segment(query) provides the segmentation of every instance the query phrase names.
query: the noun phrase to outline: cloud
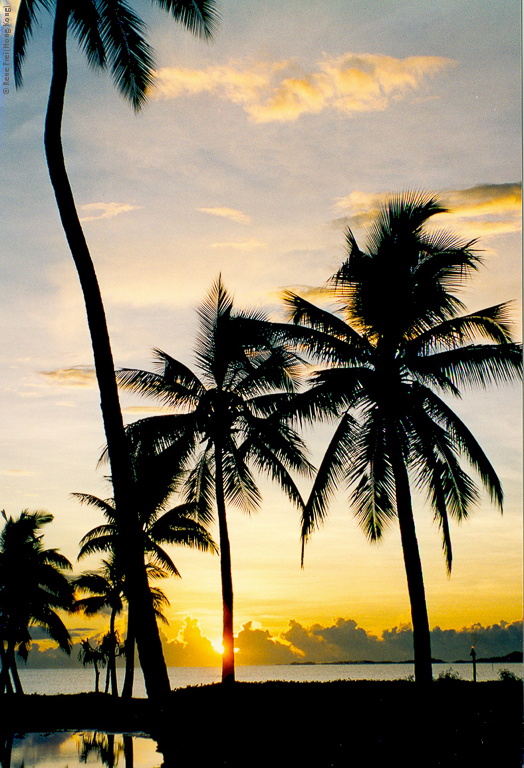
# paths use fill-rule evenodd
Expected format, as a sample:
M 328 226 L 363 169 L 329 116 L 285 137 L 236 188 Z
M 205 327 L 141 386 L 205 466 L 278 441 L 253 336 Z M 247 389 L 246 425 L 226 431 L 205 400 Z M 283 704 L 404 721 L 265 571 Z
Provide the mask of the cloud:
M 220 654 L 214 649 L 210 640 L 203 635 L 197 620 L 187 617 L 183 626 L 175 639 L 169 641 L 161 630 L 165 658 L 167 666 L 218 666 L 220 662 Z
M 485 184 L 463 189 L 445 190 L 434 194 L 447 209 L 447 213 L 438 215 L 433 221 L 434 227 L 454 229 L 467 239 L 492 237 L 496 235 L 521 231 L 522 184 L 518 183 L 504 183 L 502 184 Z M 392 193 L 380 193 L 353 191 L 348 195 L 335 201 L 334 210 L 346 213 L 343 217 L 336 219 L 333 223 L 337 228 L 349 226 L 353 229 L 369 226 Z
M 83 222 L 113 218 L 123 213 L 141 209 L 143 206 L 138 206 L 113 202 L 108 203 L 96 203 L 86 204 L 79 206 L 80 210 L 88 212 L 91 211 L 95 212 L 99 211 L 98 215 L 92 215 L 81 217 L 79 221 Z
M 232 62 L 228 65 L 208 67 L 204 70 L 191 70 L 183 68 L 162 68 L 157 73 L 155 97 L 159 99 L 171 99 L 209 93 L 241 106 L 253 122 L 259 123 L 296 121 L 302 114 L 315 114 L 330 109 L 349 117 L 364 112 L 385 110 L 395 101 L 420 88 L 426 79 L 453 65 L 453 60 L 435 56 L 414 56 L 401 59 L 379 54 L 355 54 L 350 52 L 337 57 L 325 56 L 313 71 L 307 71 L 295 61 L 262 62 L 248 66 L 242 63 Z
M 73 367 L 48 371 L 40 371 L 39 373 L 46 378 L 48 382 L 55 385 L 75 388 L 92 387 L 96 386 L 96 375 L 93 367 L 89 366 L 77 366 Z
M 210 247 L 218 249 L 229 249 L 245 251 L 249 251 L 267 247 L 267 243 L 253 238 L 246 241 L 221 242 L 213 243 Z
M 7 470 L 0 471 L 0 475 L 5 476 L 15 476 L 19 477 L 24 476 L 35 476 L 38 474 L 27 470 L 13 469 L 5 469 Z
M 139 405 L 137 406 L 131 406 L 123 408 L 122 411 L 125 414 L 146 414 L 147 416 L 156 415 L 162 415 L 166 413 L 166 409 L 161 407 L 153 406 Z
M 268 630 L 253 628 L 253 622 L 249 621 L 243 625 L 235 641 L 235 646 L 238 650 L 237 662 L 244 665 L 273 664 L 288 664 L 301 659 L 301 655 L 280 640 L 272 637 Z
M 212 215 L 229 219 L 235 222 L 245 224 L 247 225 L 251 223 L 251 218 L 246 214 L 238 210 L 226 207 L 213 207 L 209 208 L 203 207 L 196 210 Z
M 340 618 L 326 626 L 318 624 L 307 627 L 294 620 L 290 620 L 288 629 L 275 638 L 268 630 L 254 627 L 251 621 L 245 622 L 235 640 L 237 664 L 288 664 L 295 661 L 324 663 L 350 661 L 391 661 L 402 662 L 413 658 L 412 628 L 405 625 L 383 631 L 380 637 L 369 633 L 351 619 Z M 510 623 L 503 621 L 486 627 L 477 624 L 459 629 L 442 630 L 438 626 L 431 630 L 432 655 L 445 661 L 468 660 L 471 647 L 475 646 L 479 659 L 505 655 L 523 649 L 522 621 Z M 161 629 L 161 635 L 167 666 L 220 666 L 220 655 L 202 632 L 197 619 L 187 617 L 175 638 L 169 639 Z M 76 643 L 70 658 L 58 649 L 49 646 L 50 642 L 45 633 L 31 629 L 34 639 L 43 641 L 33 643 L 27 667 L 78 667 Z M 71 634 L 83 637 L 95 630 L 75 627 Z

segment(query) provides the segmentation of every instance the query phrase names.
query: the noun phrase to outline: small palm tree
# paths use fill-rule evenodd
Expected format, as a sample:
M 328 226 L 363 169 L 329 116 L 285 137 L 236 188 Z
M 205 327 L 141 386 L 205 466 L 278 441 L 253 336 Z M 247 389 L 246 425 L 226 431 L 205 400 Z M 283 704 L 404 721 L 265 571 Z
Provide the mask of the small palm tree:
M 93 664 L 95 675 L 95 693 L 99 693 L 100 667 L 105 667 L 107 662 L 106 654 L 99 642 L 96 646 L 92 646 L 90 640 L 88 638 L 81 640 L 78 657 L 84 667 L 85 666 Z
M 432 680 L 430 634 L 422 571 L 412 507 L 411 486 L 425 490 L 435 518 L 441 530 L 448 573 L 453 561 L 448 517 L 465 520 L 478 498 L 478 488 L 462 467 L 465 460 L 475 469 L 492 500 L 502 509 L 503 493 L 497 474 L 472 434 L 441 396 L 460 396 L 461 388 L 504 383 L 518 378 L 522 372 L 521 346 L 512 341 L 508 320 L 508 307 L 504 304 L 467 314 L 456 292 L 481 262 L 473 242 L 465 243 L 449 232 L 427 232 L 426 225 L 431 218 L 445 210 L 435 198 L 410 193 L 389 201 L 370 232 L 367 250 L 360 250 L 351 229 L 346 233 L 347 259 L 328 284 L 332 296 L 339 302 L 339 312 L 333 314 L 290 292 L 285 297 L 295 328 L 288 334 L 321 365 L 311 378 L 312 387 L 300 407 L 303 416 L 336 419 L 337 426 L 318 471 L 302 520 L 303 543 L 325 519 L 331 495 L 342 481 L 351 487 L 351 501 L 358 520 L 370 541 L 377 541 L 395 517 L 399 523 L 412 614 L 416 681 L 427 682 Z
M 53 521 L 53 515 L 44 511 L 30 512 L 25 510 L 16 518 L 9 517 L 2 511 L 5 524 L 0 536 L 0 645 L 2 666 L 0 691 L 11 691 L 10 673 L 17 693 L 23 693 L 15 658 L 15 650 L 26 661 L 31 644 L 30 626 L 41 626 L 65 653 L 69 654 L 71 649 L 70 635 L 56 609 L 71 610 L 73 603 L 73 592 L 71 584 L 63 572 L 71 570 L 71 562 L 55 549 L 44 549 L 42 527 Z
M 114 558 L 103 561 L 103 566 L 97 571 L 85 572 L 74 580 L 75 587 L 82 593 L 87 592 L 91 595 L 76 600 L 75 605 L 78 610 L 82 610 L 87 615 L 93 615 L 108 607 L 110 611 L 110 628 L 100 647 L 106 658 L 108 672 L 105 691 L 107 694 L 109 681 L 111 682 L 111 689 L 114 696 L 118 696 L 118 690 L 116 672 L 116 655 L 118 647 L 118 642 L 116 630 L 116 618 L 123 608 L 124 580 L 122 573 L 118 568 Z
M 49 173 L 66 238 L 77 270 L 84 298 L 94 357 L 94 365 L 100 392 L 101 407 L 113 478 L 116 503 L 127 511 L 129 517 L 126 552 L 128 582 L 141 619 L 137 638 L 148 695 L 163 696 L 169 692 L 169 681 L 150 597 L 142 554 L 135 541 L 139 533 L 138 514 L 134 508 L 131 490 L 132 475 L 114 371 L 114 365 L 104 308 L 95 270 L 78 215 L 64 160 L 61 134 L 68 70 L 67 42 L 69 33 L 73 35 L 86 55 L 88 64 L 95 69 L 103 70 L 109 66 L 114 81 L 121 94 L 138 110 L 144 104 L 152 79 L 154 65 L 152 51 L 144 36 L 144 24 L 124 0 L 20 0 L 14 35 L 14 74 L 16 87 L 22 86 L 22 63 L 40 11 L 51 11 L 54 15 L 52 42 L 52 75 L 45 122 L 44 145 Z M 210 38 L 216 25 L 217 15 L 214 0 L 157 0 L 158 4 L 193 33 Z
M 127 427 L 131 442 L 141 442 L 143 449 L 170 462 L 172 476 L 180 482 L 186 502 L 196 505 L 206 521 L 216 508 L 218 518 L 223 606 L 223 642 L 222 681 L 234 683 L 233 594 L 231 559 L 226 509 L 228 502 L 249 511 L 258 508 L 261 498 L 250 467 L 263 471 L 280 484 L 290 499 L 300 507 L 302 500 L 288 469 L 309 472 L 302 441 L 290 426 L 286 414 L 294 395 L 298 370 L 297 359 L 280 340 L 273 327 L 261 313 L 234 313 L 232 300 L 219 278 L 199 310 L 200 326 L 196 356 L 201 378 L 183 364 L 157 349 L 155 355 L 159 373 L 123 369 L 118 375 L 120 386 L 132 391 L 155 398 L 176 412 L 139 421 Z

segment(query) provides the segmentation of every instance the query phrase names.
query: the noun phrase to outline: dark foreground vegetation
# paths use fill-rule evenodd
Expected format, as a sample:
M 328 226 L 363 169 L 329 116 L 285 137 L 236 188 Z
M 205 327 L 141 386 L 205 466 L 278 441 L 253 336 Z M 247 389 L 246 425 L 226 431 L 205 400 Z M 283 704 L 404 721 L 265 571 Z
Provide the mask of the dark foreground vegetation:
M 474 683 L 455 680 L 438 680 L 426 691 L 408 681 L 343 681 L 323 683 L 270 682 L 262 683 L 238 683 L 229 689 L 219 685 L 201 686 L 176 690 L 161 704 L 145 699 L 117 700 L 103 694 L 10 697 L 0 702 L 3 736 L 32 731 L 91 730 L 146 733 L 156 739 L 160 753 L 158 764 L 166 767 L 197 765 L 222 766 L 316 766 L 350 766 L 354 768 L 392 765 L 394 760 L 403 766 L 426 768 L 454 766 L 462 768 L 490 766 L 520 767 L 522 754 L 522 683 L 514 680 Z

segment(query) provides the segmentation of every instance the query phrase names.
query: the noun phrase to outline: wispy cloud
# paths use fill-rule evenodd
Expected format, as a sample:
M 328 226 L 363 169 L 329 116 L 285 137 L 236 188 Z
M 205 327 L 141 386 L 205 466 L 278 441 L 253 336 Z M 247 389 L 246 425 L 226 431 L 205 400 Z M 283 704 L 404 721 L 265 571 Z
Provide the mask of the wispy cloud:
M 79 206 L 80 210 L 87 212 L 85 213 L 93 212 L 93 215 L 82 216 L 80 220 L 83 222 L 113 218 L 123 213 L 141 209 L 143 207 L 127 204 L 113 202 L 105 203 L 99 202 L 101 203 L 92 203 Z
M 74 366 L 76 367 L 65 368 L 48 371 L 40 371 L 39 373 L 51 384 L 60 386 L 76 388 L 91 387 L 96 386 L 96 378 L 94 369 L 90 366 Z
M 245 224 L 247 225 L 251 223 L 251 217 L 239 210 L 226 207 L 203 207 L 196 210 L 212 215 L 229 219 L 237 223 Z
M 395 101 L 420 88 L 426 79 L 453 65 L 454 60 L 435 56 L 414 56 L 401 59 L 379 54 L 356 54 L 350 52 L 337 57 L 325 56 L 310 72 L 294 60 L 256 63 L 252 65 L 236 62 L 221 66 L 210 66 L 203 70 L 193 70 L 181 68 L 162 68 L 157 73 L 155 97 L 161 99 L 172 99 L 208 93 L 240 105 L 255 123 L 295 121 L 303 114 L 315 114 L 331 109 L 349 116 L 364 112 L 384 110 Z
M 267 247 L 267 243 L 253 238 L 245 241 L 221 242 L 212 243 L 210 247 L 217 249 L 229 249 L 245 251 L 249 251 Z
M 485 184 L 463 189 L 447 190 L 436 193 L 437 197 L 449 211 L 435 218 L 434 222 L 435 226 L 453 228 L 467 239 L 492 237 L 503 233 L 520 232 L 521 226 L 522 185 L 518 183 L 506 183 L 502 184 Z M 355 228 L 369 225 L 389 195 L 385 193 L 372 193 L 360 191 L 354 191 L 348 195 L 335 201 L 334 209 L 346 214 L 334 221 L 336 227 L 349 226 Z
M 8 469 L 0 471 L 0 475 L 4 476 L 19 477 L 31 476 L 35 476 L 38 474 L 32 471 L 17 469 Z

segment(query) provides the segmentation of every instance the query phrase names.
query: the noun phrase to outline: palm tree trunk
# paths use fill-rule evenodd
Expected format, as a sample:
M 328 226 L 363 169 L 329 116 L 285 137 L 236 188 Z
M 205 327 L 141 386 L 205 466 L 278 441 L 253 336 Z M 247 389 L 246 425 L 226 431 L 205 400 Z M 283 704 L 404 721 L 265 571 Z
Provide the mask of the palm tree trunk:
M 99 682 L 100 674 L 97 661 L 95 660 L 94 659 L 95 680 L 95 693 L 99 693 Z
M 125 676 L 121 695 L 123 699 L 128 699 L 132 698 L 132 694 L 134 681 L 134 667 L 135 645 L 135 635 L 133 613 L 131 606 L 128 604 L 128 614 L 127 633 L 125 643 Z
M 6 654 L 7 656 L 8 669 L 10 670 L 16 694 L 23 695 L 24 692 L 18 672 L 15 655 L 15 648 L 14 643 L 8 643 Z
M 114 370 L 114 365 L 103 304 L 95 271 L 78 216 L 65 165 L 61 137 L 61 129 L 67 77 L 67 29 L 69 14 L 69 0 L 56 0 L 56 12 L 53 34 L 53 70 L 45 124 L 44 143 L 49 173 L 64 230 L 78 274 L 83 292 L 94 357 L 94 364 L 100 393 L 101 407 L 113 482 L 115 506 L 126 511 L 127 527 L 122 531 L 127 559 L 125 568 L 131 600 L 135 601 L 141 620 L 137 629 L 137 643 L 148 696 L 155 697 L 166 695 L 171 690 L 149 589 L 141 541 L 140 522 L 131 496 L 132 474 Z
M 111 683 L 111 692 L 113 696 L 118 697 L 118 686 L 116 668 L 116 645 L 117 647 L 115 626 L 116 612 L 113 608 L 111 615 L 110 624 L 110 633 L 111 641 L 110 650 L 111 652 L 108 666 L 108 670 Z
M 215 486 L 219 531 L 221 574 L 223 607 L 223 644 L 222 667 L 222 684 L 229 685 L 235 682 L 234 642 L 233 631 L 233 591 L 230 546 L 227 523 L 223 476 L 222 451 L 220 445 L 215 443 Z
M 4 693 L 9 694 L 13 694 L 13 689 L 9 673 L 9 665 L 6 650 L 3 637 L 0 641 L 0 659 L 1 663 L 0 678 L 0 694 Z
M 413 629 L 414 669 L 416 682 L 425 685 L 432 683 L 432 669 L 431 640 L 422 568 L 412 508 L 412 502 L 408 475 L 402 452 L 397 440 L 394 438 L 389 440 L 390 453 L 395 481 L 397 509 L 410 603 Z

